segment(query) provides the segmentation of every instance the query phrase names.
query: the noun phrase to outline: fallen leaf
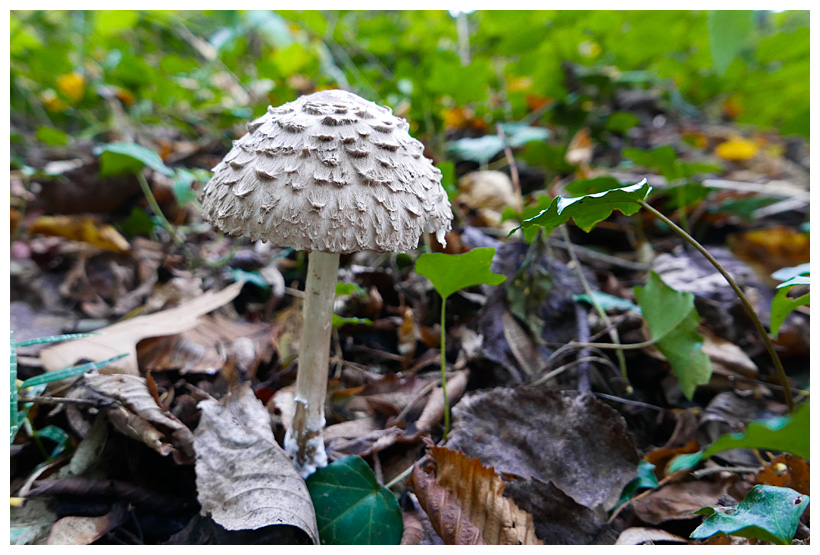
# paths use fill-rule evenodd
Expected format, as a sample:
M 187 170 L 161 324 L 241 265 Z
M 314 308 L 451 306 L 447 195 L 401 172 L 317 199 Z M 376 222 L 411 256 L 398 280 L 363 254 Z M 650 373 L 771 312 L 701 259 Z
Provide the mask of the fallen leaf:
M 779 282 L 771 278 L 771 274 L 783 268 L 793 267 L 810 262 L 810 243 L 809 234 L 784 226 L 774 226 L 768 228 L 755 230 L 729 236 L 728 242 L 729 246 L 736 256 L 754 268 L 758 273 L 761 280 L 768 285 L 774 287 Z
M 70 516 L 64 517 L 54 523 L 46 543 L 50 545 L 88 545 L 99 539 L 108 532 L 119 526 L 125 519 L 128 513 L 125 509 L 126 505 L 118 502 L 110 512 L 102 516 L 93 517 L 79 516 Z
M 783 453 L 774 458 L 771 462 L 765 465 L 764 469 L 759 472 L 756 478 L 758 483 L 767 484 L 780 487 L 786 487 L 808 496 L 810 492 L 810 472 L 809 465 L 805 460 L 786 453 Z
M 615 542 L 616 534 L 592 509 L 582 506 L 565 493 L 552 482 L 544 482 L 535 478 L 510 480 L 506 486 L 505 495 L 511 498 L 519 507 L 532 515 L 535 525 L 536 536 L 549 545 L 610 545 Z
M 424 531 L 421 521 L 415 512 L 408 512 L 406 511 L 402 513 L 404 528 L 401 540 L 400 545 L 419 545 L 424 537 Z
M 194 373 L 217 374 L 230 358 L 248 360 L 236 361 L 242 364 L 245 375 L 251 376 L 260 362 L 269 361 L 273 354 L 272 335 L 275 329 L 272 325 L 260 322 L 252 323 L 232 320 L 219 314 L 202 317 L 198 325 L 177 335 L 153 341 L 148 345 L 140 344 L 139 355 L 140 367 L 144 372 L 178 370 L 181 374 Z M 246 354 L 236 352 L 236 340 L 247 339 L 250 352 Z
M 41 216 L 29 225 L 29 234 L 33 235 L 37 234 L 63 237 L 70 240 L 83 242 L 102 249 L 120 253 L 129 251 L 130 245 L 113 226 L 105 224 L 94 218 L 83 216 Z
M 429 432 L 442 418 L 444 414 L 444 397 L 443 390 L 439 384 L 431 393 L 423 410 L 415 422 L 408 424 L 406 434 L 402 437 L 403 441 L 412 441 L 418 438 L 425 433 Z M 466 388 L 469 372 L 467 371 L 456 372 L 456 373 L 447 380 L 447 385 L 448 399 L 451 406 L 463 395 Z
M 237 296 L 244 282 L 237 282 L 218 292 L 210 291 L 195 299 L 174 308 L 148 315 L 135 317 L 100 329 L 92 336 L 67 342 L 40 351 L 40 360 L 47 371 L 56 371 L 70 366 L 79 360 L 101 361 L 125 353 L 129 355 L 109 367 L 120 373 L 135 375 L 139 374 L 136 352 L 136 344 L 142 339 L 176 334 L 192 328 L 201 322 L 200 316 L 219 308 Z
M 207 400 L 200 403 L 202 415 L 194 437 L 194 449 L 196 453 L 196 477 L 198 496 L 203 514 L 209 514 L 216 523 L 228 530 L 254 530 L 271 525 L 288 525 L 297 527 L 310 537 L 314 544 L 320 543 L 312 502 L 305 483 L 294 468 L 288 456 L 276 442 L 271 431 L 269 413 L 255 396 L 247 381 L 233 389 L 220 401 Z
M 422 507 L 428 515 L 434 528 L 446 545 L 486 545 L 479 529 L 465 517 L 458 501 L 442 487 L 436 485 L 436 478 L 423 471 L 419 466 L 415 465 L 407 485 L 412 487 Z
M 483 464 L 491 465 L 499 472 L 512 474 L 526 478 L 534 477 L 544 481 L 553 481 L 555 485 L 584 507 L 610 509 L 616 504 L 624 487 L 634 478 L 640 457 L 624 420 L 616 411 L 588 394 L 548 391 L 528 387 L 514 389 L 498 388 L 466 395 L 454 408 L 454 425 L 447 448 L 462 450 L 466 455 L 481 458 Z
M 657 542 L 689 543 L 689 540 L 676 535 L 661 529 L 644 527 L 632 527 L 623 531 L 618 538 L 615 545 L 637 545 L 648 544 L 653 545 Z
M 505 483 L 493 468 L 484 467 L 478 459 L 467 457 L 462 453 L 439 447 L 431 447 L 429 456 L 435 464 L 435 487 L 430 487 L 429 482 L 424 482 L 428 487 L 413 488 L 419 500 L 439 533 L 447 542 L 448 537 L 457 538 L 457 524 L 446 518 L 448 514 L 435 512 L 436 503 L 432 503 L 431 494 L 441 500 L 440 488 L 452 496 L 461 512 L 459 519 L 464 518 L 476 526 L 484 543 L 492 545 L 543 545 L 542 541 L 536 537 L 532 515 L 522 510 L 510 499 L 503 496 Z M 450 510 L 455 509 L 450 502 Z M 414 472 L 414 485 L 417 476 Z
M 114 426 L 123 434 L 143 442 L 164 456 L 172 454 L 175 461 L 180 464 L 188 464 L 194 461 L 193 438 L 191 431 L 166 409 L 158 405 L 152 395 L 144 378 L 122 374 L 106 375 L 85 375 L 85 384 L 96 393 L 119 401 L 121 405 L 112 406 L 105 409 Z
M 660 488 L 632 501 L 632 507 L 637 517 L 647 523 L 655 525 L 671 520 L 682 520 L 696 518 L 691 514 L 705 506 L 716 505 L 721 496 L 725 494 L 730 484 L 726 479 L 714 482 L 706 481 L 693 481 L 672 483 Z

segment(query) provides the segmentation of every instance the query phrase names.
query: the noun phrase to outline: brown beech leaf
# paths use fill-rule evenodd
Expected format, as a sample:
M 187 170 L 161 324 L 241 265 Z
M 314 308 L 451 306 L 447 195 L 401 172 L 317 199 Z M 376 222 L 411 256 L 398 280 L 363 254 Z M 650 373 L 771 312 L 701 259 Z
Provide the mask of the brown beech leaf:
M 101 361 L 127 352 L 128 356 L 108 366 L 119 373 L 138 375 L 136 345 L 141 339 L 178 334 L 193 327 L 200 323 L 200 317 L 229 302 L 239 294 L 243 283 L 239 281 L 218 292 L 210 291 L 195 299 L 170 309 L 143 316 L 138 316 L 103 328 L 91 336 L 66 342 L 44 349 L 40 353 L 40 359 L 46 371 L 55 371 L 71 366 L 82 358 L 92 361 Z
M 419 466 L 415 465 L 408 483 L 413 489 L 422 507 L 428 515 L 434 528 L 446 545 L 486 545 L 478 528 L 468 520 L 456 499 L 443 488 L 436 485 L 436 478 L 422 471 Z
M 406 511 L 402 513 L 403 517 L 404 531 L 401 540 L 400 545 L 419 545 L 424 537 L 424 531 L 421 521 L 415 512 L 408 512 Z
M 123 374 L 105 375 L 92 374 L 85 376 L 85 384 L 96 393 L 119 401 L 122 405 L 115 405 L 105 409 L 110 420 L 121 433 L 143 442 L 164 456 L 172 454 L 175 461 L 180 464 L 191 464 L 194 458 L 193 443 L 193 433 L 167 410 L 157 404 L 149 389 L 145 378 Z
M 615 505 L 625 485 L 633 479 L 640 457 L 624 420 L 615 410 L 588 394 L 548 391 L 527 387 L 499 388 L 469 394 L 453 408 L 454 426 L 446 447 L 461 450 L 468 456 L 479 457 L 484 464 L 493 466 L 497 472 L 550 481 L 581 505 L 594 509 L 600 506 L 607 510 Z
M 255 530 L 266 526 L 287 525 L 299 528 L 317 545 L 319 541 L 313 505 L 305 483 L 295 469 L 288 456 L 275 440 L 270 425 L 270 415 L 254 394 L 247 381 L 230 390 L 221 401 L 207 400 L 199 404 L 202 414 L 200 422 L 195 432 L 196 474 L 198 497 L 203 514 L 209 514 L 217 524 L 228 530 Z
M 465 519 L 477 527 L 484 542 L 493 545 L 540 545 L 544 543 L 536 537 L 532 515 L 518 508 L 512 500 L 503 496 L 505 484 L 493 469 L 483 466 L 478 459 L 469 458 L 462 453 L 439 447 L 432 447 L 429 455 L 436 465 L 435 488 L 427 486 L 424 497 L 414 488 L 421 504 L 430 517 L 440 535 L 447 541 L 448 525 L 456 532 L 461 521 Z M 443 498 L 442 494 L 436 488 L 443 490 L 454 500 L 461 512 L 456 520 L 443 518 L 454 516 L 452 503 L 441 507 L 450 511 L 436 511 L 438 505 L 429 502 Z M 414 474 L 412 482 L 425 478 Z
M 704 507 L 717 505 L 720 498 L 730 485 L 730 481 L 726 480 L 711 482 L 702 480 L 685 482 L 671 483 L 644 496 L 633 500 L 632 505 L 636 515 L 646 523 L 657 525 L 669 520 L 680 520 L 698 518 L 692 513 Z
M 787 487 L 805 495 L 809 495 L 810 485 L 810 471 L 808 462 L 798 457 L 786 453 L 782 453 L 776 457 L 759 472 L 756 479 L 757 483 L 766 484 L 782 487 Z

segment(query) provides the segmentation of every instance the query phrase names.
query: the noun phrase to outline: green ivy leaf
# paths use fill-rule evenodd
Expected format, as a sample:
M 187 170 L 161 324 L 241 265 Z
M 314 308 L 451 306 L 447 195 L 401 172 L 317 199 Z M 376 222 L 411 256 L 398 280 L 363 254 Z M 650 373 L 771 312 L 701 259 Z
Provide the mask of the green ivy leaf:
M 615 507 L 616 508 L 632 498 L 641 489 L 653 489 L 659 486 L 658 481 L 654 473 L 655 465 L 645 460 L 641 460 L 638 466 L 637 472 L 637 476 L 630 481 L 624 488 L 620 498 Z
M 730 535 L 758 539 L 781 545 L 789 545 L 794 536 L 801 516 L 809 506 L 810 498 L 789 488 L 766 485 L 756 485 L 737 506 L 727 507 L 706 507 L 694 513 L 709 515 L 700 526 L 693 531 L 690 537 L 694 539 L 702 539 L 717 535 Z
M 809 263 L 790 268 L 784 268 L 771 274 L 774 279 L 787 280 L 777 286 L 778 291 L 772 301 L 771 312 L 770 331 L 773 336 L 777 337 L 782 324 L 790 313 L 800 306 L 810 304 L 810 293 L 806 293 L 798 298 L 791 298 L 787 295 L 793 287 L 799 285 L 810 285 L 810 276 L 802 274 L 808 274 L 810 271 Z
M 506 280 L 506 276 L 492 272 L 491 267 L 495 252 L 495 248 L 476 248 L 466 253 L 457 255 L 441 253 L 426 253 L 420 256 L 416 263 L 416 272 L 428 278 L 444 300 L 454 293 L 462 289 L 481 284 L 492 285 L 498 285 Z
M 731 64 L 748 44 L 754 32 L 756 14 L 751 10 L 714 10 L 709 12 L 707 26 L 710 42 L 710 47 L 714 69 L 718 75 L 723 76 Z
M 636 164 L 640 166 L 657 170 L 663 176 L 669 181 L 673 181 L 681 176 L 679 170 L 677 159 L 677 155 L 673 147 L 667 145 L 648 150 L 632 148 L 623 149 L 622 154 L 624 158 L 630 159 Z
M 344 317 L 334 314 L 332 316 L 332 327 L 339 328 L 345 325 L 368 325 L 368 326 L 373 324 L 372 320 L 366 318 L 348 317 Z
M 708 383 L 711 373 L 711 361 L 702 350 L 703 337 L 696 332 L 700 319 L 694 305 L 694 294 L 677 291 L 665 284 L 656 272 L 651 271 L 648 284 L 644 287 L 635 287 L 635 295 L 653 339 L 656 339 L 656 347 L 664 354 L 678 377 L 682 390 L 688 399 L 692 398 L 696 386 Z
M 548 207 L 535 217 L 524 220 L 521 227 L 525 229 L 534 225 L 543 227 L 548 234 L 557 226 L 566 223 L 572 218 L 581 229 L 587 232 L 591 230 L 594 225 L 608 218 L 614 210 L 618 210 L 627 215 L 632 215 L 641 208 L 639 202 L 644 201 L 652 189 L 644 180 L 637 184 L 580 197 L 570 198 L 556 197 Z
M 735 434 L 726 434 L 720 437 L 710 446 L 702 452 L 678 456 L 671 463 L 669 467 L 670 473 L 680 470 L 693 468 L 702 461 L 720 452 L 731 449 L 744 448 L 766 449 L 787 452 L 808 459 L 810 455 L 809 427 L 810 423 L 810 404 L 802 404 L 797 407 L 792 415 L 761 421 L 753 421 L 748 424 L 744 432 Z
M 589 179 L 585 179 L 577 180 L 567 185 L 566 190 L 567 194 L 575 196 L 579 196 L 599 193 L 620 188 L 622 184 L 616 179 L 609 176 L 602 176 Z
M 314 505 L 321 544 L 354 545 L 399 544 L 403 531 L 402 513 L 395 495 L 384 487 L 379 485 L 373 472 L 361 457 L 349 456 L 337 460 L 312 474 L 306 481 L 309 492 Z
M 134 143 L 107 143 L 94 148 L 94 153 L 100 156 L 100 177 L 106 177 L 127 174 L 133 174 L 140 171 L 143 167 L 147 166 L 169 177 L 174 175 L 174 171 L 165 165 L 158 153 L 150 149 Z

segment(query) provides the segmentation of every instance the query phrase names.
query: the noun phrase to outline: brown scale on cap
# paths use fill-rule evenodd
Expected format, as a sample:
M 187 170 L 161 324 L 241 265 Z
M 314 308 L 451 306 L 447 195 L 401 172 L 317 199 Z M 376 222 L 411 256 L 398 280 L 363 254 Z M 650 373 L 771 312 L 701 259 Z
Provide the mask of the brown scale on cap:
M 204 188 L 203 215 L 206 221 L 232 235 L 242 235 L 301 250 L 345 253 L 367 250 L 382 252 L 405 252 L 416 248 L 422 232 L 435 232 L 440 243 L 445 245 L 444 234 L 451 229 L 452 214 L 449 199 L 440 183 L 441 173 L 423 154 L 423 145 L 408 134 L 408 122 L 393 115 L 390 110 L 346 91 L 330 90 L 312 94 L 275 108 L 271 107 L 265 115 L 248 124 L 248 133 L 236 142 L 224 160 L 213 169 L 215 175 Z

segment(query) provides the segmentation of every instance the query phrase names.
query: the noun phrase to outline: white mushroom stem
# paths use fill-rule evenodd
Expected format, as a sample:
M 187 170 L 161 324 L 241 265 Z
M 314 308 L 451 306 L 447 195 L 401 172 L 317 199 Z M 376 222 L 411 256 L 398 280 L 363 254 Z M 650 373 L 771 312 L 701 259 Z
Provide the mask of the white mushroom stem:
M 328 465 L 322 433 L 325 423 L 325 403 L 327 388 L 330 340 L 332 328 L 333 309 L 340 254 L 311 251 L 308 260 L 308 270 L 303 311 L 303 322 L 294 402 L 295 412 L 292 425 L 285 438 L 285 447 L 304 479 L 317 469 Z

